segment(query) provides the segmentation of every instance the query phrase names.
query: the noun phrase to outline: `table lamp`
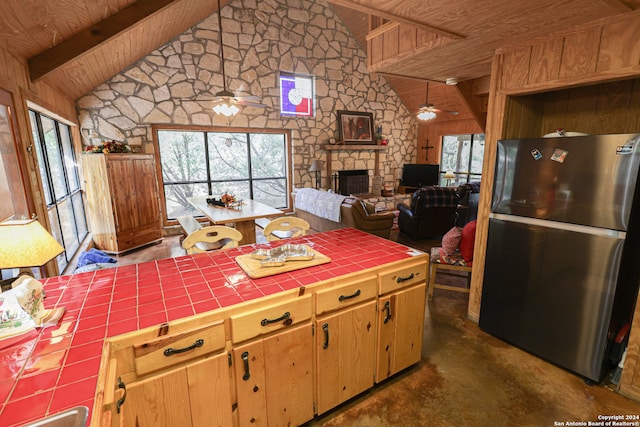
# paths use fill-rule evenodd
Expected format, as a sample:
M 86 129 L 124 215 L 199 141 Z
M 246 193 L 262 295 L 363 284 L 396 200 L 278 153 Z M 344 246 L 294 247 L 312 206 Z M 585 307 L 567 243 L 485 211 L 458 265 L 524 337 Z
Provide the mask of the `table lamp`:
M 31 274 L 30 268 L 37 267 L 41 267 L 64 251 L 64 249 L 47 231 L 36 219 L 29 219 L 27 220 L 8 220 L 0 223 L 0 269 L 7 269 L 20 268 L 20 274 L 24 273 Z
M 444 176 L 443 176 L 447 183 L 446 185 L 449 186 L 451 185 L 451 180 L 456 178 L 456 177 L 453 171 L 449 170 L 445 172 Z
M 316 189 L 319 189 L 321 174 L 322 165 L 321 161 L 316 159 L 317 160 L 313 160 L 308 170 L 310 172 L 315 172 L 316 178 Z

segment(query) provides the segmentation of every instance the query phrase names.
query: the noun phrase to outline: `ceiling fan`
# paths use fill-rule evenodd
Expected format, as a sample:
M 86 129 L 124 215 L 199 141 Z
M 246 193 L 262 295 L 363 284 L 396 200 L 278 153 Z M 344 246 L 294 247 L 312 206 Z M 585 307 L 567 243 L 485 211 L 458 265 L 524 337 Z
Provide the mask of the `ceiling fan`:
M 432 104 L 428 102 L 429 81 L 426 85 L 426 90 L 425 103 L 421 104 L 417 112 L 417 118 L 422 121 L 427 121 L 432 119 L 436 117 L 437 113 L 445 113 L 453 115 L 459 114 L 458 111 L 444 110 L 437 108 Z
M 213 110 L 218 114 L 229 116 L 235 115 L 239 110 L 238 106 L 242 106 L 258 108 L 263 108 L 268 107 L 260 101 L 262 101 L 260 97 L 251 95 L 245 96 L 237 96 L 232 92 L 227 89 L 226 77 L 224 60 L 223 35 L 220 0 L 217 0 L 218 8 L 218 26 L 220 33 L 220 47 L 221 69 L 223 81 L 223 90 L 216 93 L 214 97 L 214 105 Z

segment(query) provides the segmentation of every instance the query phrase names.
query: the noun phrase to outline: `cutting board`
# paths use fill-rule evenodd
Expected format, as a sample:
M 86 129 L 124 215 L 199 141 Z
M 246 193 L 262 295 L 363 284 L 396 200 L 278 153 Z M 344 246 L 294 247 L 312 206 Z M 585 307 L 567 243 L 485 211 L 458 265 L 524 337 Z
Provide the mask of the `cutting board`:
M 236 257 L 236 261 L 249 277 L 254 278 L 260 278 L 279 274 L 327 263 L 331 261 L 331 259 L 317 251 L 313 250 L 315 254 L 313 259 L 305 261 L 299 261 L 293 260 L 285 262 L 285 264 L 281 266 L 270 267 L 262 266 L 260 260 L 252 258 L 251 254 L 247 254 Z

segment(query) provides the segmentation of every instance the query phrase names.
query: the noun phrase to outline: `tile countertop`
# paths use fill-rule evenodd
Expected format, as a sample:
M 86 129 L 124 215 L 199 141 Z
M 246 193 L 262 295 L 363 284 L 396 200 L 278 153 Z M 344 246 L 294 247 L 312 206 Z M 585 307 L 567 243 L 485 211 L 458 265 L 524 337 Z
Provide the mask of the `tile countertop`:
M 291 239 L 286 243 L 307 244 L 332 259 L 330 263 L 259 279 L 250 279 L 235 262 L 235 257 L 262 247 L 277 246 L 281 243 L 247 245 L 231 250 L 178 257 L 66 276 L 44 279 L 45 308 L 66 307 L 65 314 L 57 326 L 28 333 L 18 342 L 0 350 L 0 426 L 9 427 L 36 420 L 78 405 L 86 406 L 92 409 L 103 343 L 106 338 L 234 304 L 414 256 L 422 253 L 406 246 L 350 228 Z

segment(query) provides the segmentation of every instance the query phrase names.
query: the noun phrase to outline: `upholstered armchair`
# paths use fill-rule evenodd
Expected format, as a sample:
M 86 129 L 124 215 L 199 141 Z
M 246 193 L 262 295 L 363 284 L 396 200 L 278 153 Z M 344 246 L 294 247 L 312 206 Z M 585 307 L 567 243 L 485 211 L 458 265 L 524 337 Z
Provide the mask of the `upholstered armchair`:
M 374 206 L 356 198 L 352 204 L 351 210 L 355 228 L 381 237 L 389 239 L 395 216 L 393 212 L 384 212 L 374 213 Z
M 398 224 L 400 231 L 406 234 L 413 240 L 431 237 L 441 237 L 454 226 L 456 219 L 456 214 L 458 202 L 458 195 L 455 188 L 428 186 L 419 189 L 413 193 L 410 206 L 400 202 L 397 206 L 399 211 Z

